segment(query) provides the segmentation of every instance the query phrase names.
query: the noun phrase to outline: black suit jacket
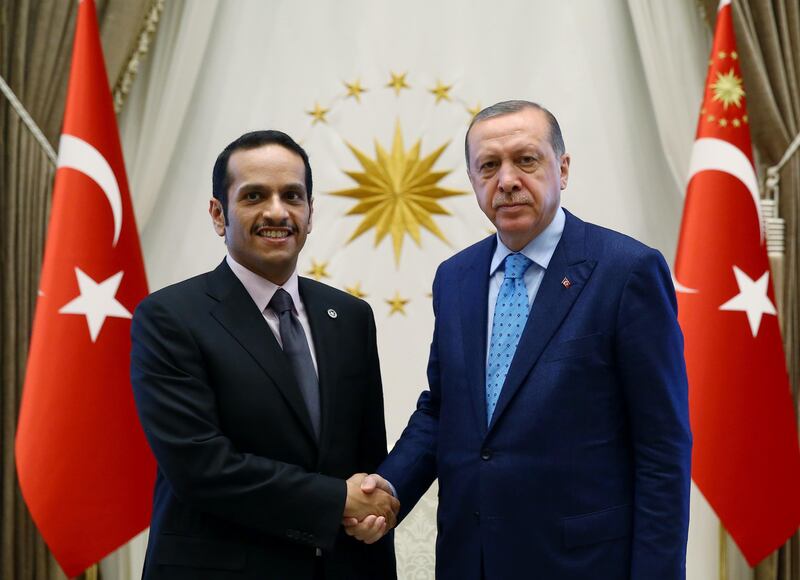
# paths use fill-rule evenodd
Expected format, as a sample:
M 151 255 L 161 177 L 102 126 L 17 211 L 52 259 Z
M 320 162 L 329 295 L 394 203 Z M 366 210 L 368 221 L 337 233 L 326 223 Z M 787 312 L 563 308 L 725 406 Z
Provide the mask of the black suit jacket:
M 155 292 L 141 303 L 133 316 L 131 370 L 133 388 L 141 423 L 158 463 L 151 527 L 143 577 L 149 579 L 259 578 L 312 578 L 320 547 L 327 579 L 396 578 L 392 537 L 368 547 L 345 535 L 340 525 L 346 494 L 345 479 L 355 472 L 373 472 L 387 454 L 381 383 L 373 315 L 367 303 L 313 280 L 300 278 L 299 287 L 312 331 L 318 366 L 322 416 L 320 441 L 316 441 L 306 407 L 285 355 L 246 289 L 223 261 L 215 270 Z

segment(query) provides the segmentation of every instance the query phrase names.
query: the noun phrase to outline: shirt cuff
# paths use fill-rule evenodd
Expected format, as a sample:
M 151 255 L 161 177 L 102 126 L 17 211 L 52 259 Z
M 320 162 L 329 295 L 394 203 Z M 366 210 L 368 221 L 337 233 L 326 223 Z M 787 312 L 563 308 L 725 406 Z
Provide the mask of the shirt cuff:
M 386 482 L 391 491 L 392 495 L 396 498 L 398 498 L 398 496 L 395 488 L 393 484 L 389 481 L 384 478 L 384 479 Z

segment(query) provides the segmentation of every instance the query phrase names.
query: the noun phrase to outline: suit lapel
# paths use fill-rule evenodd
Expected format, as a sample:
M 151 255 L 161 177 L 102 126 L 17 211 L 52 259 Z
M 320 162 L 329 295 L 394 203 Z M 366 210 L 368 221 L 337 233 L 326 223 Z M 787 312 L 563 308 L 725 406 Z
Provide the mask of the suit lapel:
M 308 411 L 286 357 L 271 330 L 244 287 L 224 261 L 209 275 L 208 293 L 220 302 L 211 311 L 212 316 L 230 333 L 258 364 L 283 396 L 312 441 L 316 440 Z
M 565 210 L 566 216 L 565 229 L 541 283 L 502 390 L 489 427 L 493 428 L 517 391 L 538 360 L 542 352 L 561 324 L 584 287 L 593 270 L 596 262 L 586 261 L 584 244 L 585 224 Z M 565 278 L 569 281 L 568 285 L 561 283 Z
M 310 325 L 315 351 L 320 392 L 321 420 L 321 426 L 319 446 L 320 451 L 319 456 L 323 457 L 330 439 L 333 418 L 334 378 L 333 366 L 337 349 L 341 342 L 341 337 L 337 335 L 336 319 L 331 317 L 328 312 L 331 306 L 320 294 L 315 286 L 308 279 L 299 277 L 299 290 Z
M 465 269 L 464 275 L 461 276 L 458 297 L 460 302 L 461 322 L 463 336 L 465 372 L 469 386 L 469 395 L 472 400 L 477 426 L 483 436 L 487 430 L 485 395 L 485 383 L 487 342 L 489 270 L 493 253 L 496 246 L 496 237 L 492 236 L 483 241 L 477 249 L 478 255 Z

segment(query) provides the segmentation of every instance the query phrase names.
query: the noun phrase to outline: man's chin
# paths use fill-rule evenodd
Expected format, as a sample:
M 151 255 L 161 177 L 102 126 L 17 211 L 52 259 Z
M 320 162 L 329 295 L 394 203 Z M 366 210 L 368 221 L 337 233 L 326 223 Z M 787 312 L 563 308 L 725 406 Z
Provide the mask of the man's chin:
M 510 249 L 517 252 L 530 242 L 536 235 L 535 225 L 528 220 L 524 222 L 517 221 L 509 222 L 498 221 L 495 224 L 501 240 Z
M 234 255 L 234 259 L 249 270 L 274 283 L 280 285 L 284 283 L 291 275 L 296 267 L 297 255 L 287 248 L 283 251 L 276 249 L 266 252 L 262 250 L 255 255 L 251 255 L 238 259 Z
M 503 219 L 496 219 L 495 224 L 497 231 L 504 235 L 507 235 L 515 237 L 523 236 L 532 232 L 536 229 L 536 223 L 527 216 L 516 219 L 511 218 Z

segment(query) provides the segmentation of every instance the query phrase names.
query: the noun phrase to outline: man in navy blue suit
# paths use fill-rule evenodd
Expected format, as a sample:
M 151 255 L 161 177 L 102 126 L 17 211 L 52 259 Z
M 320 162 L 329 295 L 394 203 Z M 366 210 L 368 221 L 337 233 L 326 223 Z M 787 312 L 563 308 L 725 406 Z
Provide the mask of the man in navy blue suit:
M 682 335 L 677 322 L 675 296 L 668 267 L 659 252 L 621 234 L 582 221 L 560 207 L 561 190 L 567 187 L 570 163 L 556 118 L 542 106 L 526 101 L 508 101 L 486 108 L 475 117 L 465 139 L 468 173 L 480 207 L 496 227 L 498 233 L 456 254 L 439 267 L 433 285 L 433 306 L 436 319 L 428 366 L 429 389 L 423 392 L 408 425 L 390 455 L 361 488 L 391 490 L 401 502 L 401 520 L 438 476 L 439 492 L 436 576 L 442 580 L 537 578 L 548 580 L 595 579 L 675 580 L 684 578 L 689 504 L 691 440 Z M 360 522 L 346 520 L 348 533 L 371 543 L 389 528 L 383 518 L 370 516 Z

